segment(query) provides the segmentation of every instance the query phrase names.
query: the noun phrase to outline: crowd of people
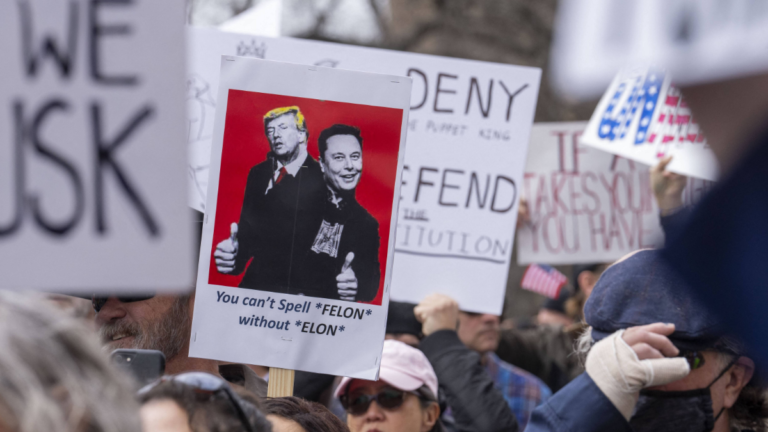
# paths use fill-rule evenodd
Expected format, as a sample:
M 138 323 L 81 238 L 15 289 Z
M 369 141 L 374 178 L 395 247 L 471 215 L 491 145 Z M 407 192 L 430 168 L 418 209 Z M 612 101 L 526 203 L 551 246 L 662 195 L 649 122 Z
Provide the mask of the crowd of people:
M 613 263 L 574 266 L 573 289 L 547 302 L 529 325 L 501 324 L 499 316 L 462 311 L 457 301 L 437 292 L 414 304 L 391 302 L 378 382 L 297 372 L 293 397 L 267 398 L 268 368 L 188 357 L 195 292 L 184 295 L 105 296 L 87 300 L 57 295 L 43 297 L 0 292 L 0 431 L 147 432 L 194 431 L 305 432 L 550 431 L 737 431 L 768 432 L 768 402 L 760 371 L 739 334 L 729 333 L 713 311 L 699 303 L 691 288 L 670 269 L 658 250 L 638 250 Z M 684 212 L 681 196 L 686 179 L 666 171 L 667 158 L 651 170 L 651 179 L 666 235 L 673 235 Z M 163 376 L 143 386 L 110 360 L 108 354 L 118 348 L 156 350 L 166 358 Z

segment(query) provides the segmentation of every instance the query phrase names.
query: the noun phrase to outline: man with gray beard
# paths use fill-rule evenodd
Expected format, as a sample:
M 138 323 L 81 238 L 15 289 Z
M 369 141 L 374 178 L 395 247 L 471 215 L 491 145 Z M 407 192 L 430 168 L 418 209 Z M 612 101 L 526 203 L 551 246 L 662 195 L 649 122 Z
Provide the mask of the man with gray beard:
M 96 321 L 102 341 L 111 351 L 119 348 L 159 350 L 166 356 L 165 374 L 172 375 L 192 371 L 204 371 L 222 377 L 231 383 L 239 385 L 259 396 L 266 397 L 266 383 L 247 367 L 240 364 L 222 364 L 214 360 L 188 357 L 190 342 L 192 315 L 195 293 L 188 295 L 158 295 L 138 297 L 93 297 L 93 307 L 96 312 Z
M 96 321 L 102 340 L 111 351 L 120 348 L 159 350 L 166 356 L 166 373 L 175 374 L 192 370 L 218 374 L 218 366 L 217 361 L 189 358 L 188 354 L 191 326 L 191 306 L 194 296 L 185 295 L 179 296 L 158 295 L 147 298 L 106 297 L 93 297 L 93 306 L 96 312 Z
M 141 296 L 93 296 L 92 305 L 96 313 L 95 322 L 103 342 L 110 351 L 121 348 L 128 349 L 144 349 L 161 351 L 165 355 L 166 363 L 165 374 L 170 375 L 193 371 L 201 371 L 220 376 L 233 384 L 239 385 L 259 396 L 266 397 L 267 383 L 244 364 L 222 364 L 214 360 L 189 357 L 193 308 L 195 295 L 193 288 L 190 293 L 182 295 L 163 295 L 151 293 Z M 195 211 L 193 217 L 197 224 L 198 233 L 202 232 L 203 215 Z M 199 235 L 196 244 L 200 243 Z
M 165 355 L 167 364 L 166 371 L 173 374 L 188 370 L 190 366 L 189 362 L 195 360 L 179 354 L 188 351 L 191 324 L 190 307 L 190 295 L 182 296 L 155 296 L 144 300 L 128 299 L 120 297 L 94 298 L 94 308 L 97 312 L 96 319 L 102 341 L 112 350 L 122 348 L 159 350 Z M 194 370 L 215 371 L 215 365 L 204 363 L 199 364 L 195 361 Z

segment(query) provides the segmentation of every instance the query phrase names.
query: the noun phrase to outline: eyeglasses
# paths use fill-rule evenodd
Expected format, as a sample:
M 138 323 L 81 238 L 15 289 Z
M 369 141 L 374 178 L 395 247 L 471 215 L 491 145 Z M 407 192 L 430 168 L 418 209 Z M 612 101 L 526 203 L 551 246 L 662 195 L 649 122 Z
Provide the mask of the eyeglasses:
M 211 394 L 224 393 L 227 397 L 231 405 L 235 410 L 242 425 L 247 432 L 253 432 L 250 422 L 241 403 L 241 398 L 235 393 L 224 379 L 204 372 L 189 372 L 176 375 L 162 377 L 159 380 L 144 387 L 137 392 L 139 396 L 146 394 L 159 384 L 170 381 L 180 383 L 192 387 L 196 391 Z
M 153 293 L 141 296 L 95 296 L 97 295 L 92 296 L 92 307 L 97 313 L 101 310 L 108 300 L 110 298 L 114 297 L 120 302 L 124 303 L 128 303 L 142 301 L 150 299 L 156 295 Z
M 705 365 L 705 359 L 703 353 L 696 351 L 681 351 L 678 357 L 682 357 L 685 358 L 689 365 L 691 370 L 695 370 Z
M 416 392 L 408 392 L 392 388 L 386 388 L 375 395 L 360 394 L 354 395 L 341 395 L 340 400 L 342 405 L 349 414 L 354 415 L 363 415 L 369 408 L 371 403 L 375 400 L 381 408 L 388 410 L 397 410 L 404 402 L 406 394 L 413 394 L 420 398 L 422 397 Z

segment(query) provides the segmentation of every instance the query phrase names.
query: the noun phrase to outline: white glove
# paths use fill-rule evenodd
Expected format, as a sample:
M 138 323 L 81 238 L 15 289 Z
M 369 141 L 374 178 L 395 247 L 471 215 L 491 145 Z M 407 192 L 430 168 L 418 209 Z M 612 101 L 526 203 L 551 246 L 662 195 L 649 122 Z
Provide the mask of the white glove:
M 681 357 L 669 357 L 640 360 L 635 352 L 622 337 L 624 330 L 620 330 L 595 344 L 590 351 L 587 357 L 585 367 L 588 374 L 599 388 L 628 421 L 638 400 L 640 390 L 644 388 L 662 385 L 682 379 L 689 374 L 690 370 L 687 360 Z

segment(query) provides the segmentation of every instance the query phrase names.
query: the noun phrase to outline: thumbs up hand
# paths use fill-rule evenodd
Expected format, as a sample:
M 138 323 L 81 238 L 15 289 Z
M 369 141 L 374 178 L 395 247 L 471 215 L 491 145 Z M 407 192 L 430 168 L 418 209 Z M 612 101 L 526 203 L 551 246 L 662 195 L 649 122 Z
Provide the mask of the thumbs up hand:
M 217 269 L 220 273 L 229 274 L 233 272 L 235 267 L 235 261 L 238 250 L 238 241 L 237 239 L 238 227 L 237 223 L 231 223 L 231 229 L 230 238 L 223 241 L 218 244 L 215 251 L 214 256 L 217 267 Z
M 336 277 L 338 292 L 340 296 L 341 300 L 354 301 L 357 291 L 358 285 L 358 281 L 354 271 L 352 268 L 352 262 L 355 256 L 353 252 L 349 252 L 347 255 L 340 274 Z

